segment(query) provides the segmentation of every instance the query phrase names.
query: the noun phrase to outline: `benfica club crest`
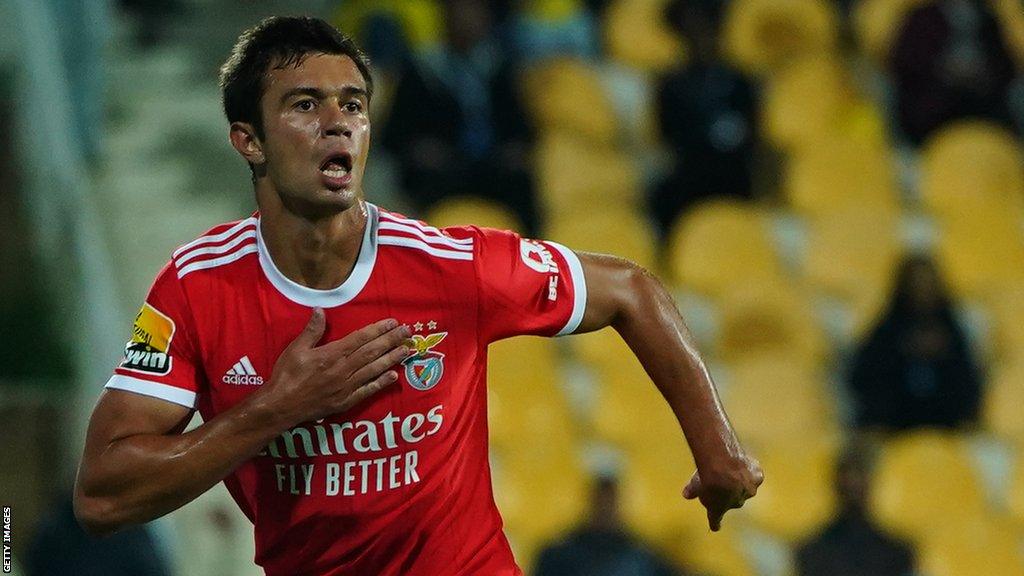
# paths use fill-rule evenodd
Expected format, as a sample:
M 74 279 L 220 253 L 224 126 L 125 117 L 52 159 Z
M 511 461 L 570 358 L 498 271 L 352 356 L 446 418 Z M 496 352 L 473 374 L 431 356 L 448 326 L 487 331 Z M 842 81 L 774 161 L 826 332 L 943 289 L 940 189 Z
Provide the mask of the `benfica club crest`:
M 443 353 L 431 351 L 431 348 L 437 345 L 447 336 L 447 332 L 431 333 L 425 337 L 415 333 L 407 343 L 415 352 L 401 363 L 405 366 L 405 375 L 408 382 L 412 387 L 418 390 L 428 390 L 434 387 L 440 380 L 444 372 Z

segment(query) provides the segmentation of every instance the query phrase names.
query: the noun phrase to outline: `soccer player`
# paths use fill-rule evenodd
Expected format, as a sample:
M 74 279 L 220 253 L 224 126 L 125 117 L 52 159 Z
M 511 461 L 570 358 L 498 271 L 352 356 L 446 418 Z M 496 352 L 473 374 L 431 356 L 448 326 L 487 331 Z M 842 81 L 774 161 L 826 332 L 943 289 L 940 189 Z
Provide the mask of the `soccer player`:
M 365 202 L 362 185 L 370 138 L 368 110 L 374 88 L 366 59 L 353 42 L 322 21 L 309 18 L 269 18 L 242 35 L 222 70 L 221 85 L 232 145 L 251 167 L 258 209 L 250 218 L 218 226 L 176 250 L 156 279 L 138 315 L 123 358 L 94 409 L 75 489 L 75 511 L 82 525 L 97 534 L 159 517 L 184 505 L 222 480 L 255 527 L 256 561 L 270 576 L 405 575 L 519 575 L 492 496 L 487 453 L 486 354 L 489 342 L 520 334 L 556 336 L 613 326 L 631 347 L 676 414 L 698 466 L 683 495 L 701 500 L 714 531 L 725 513 L 754 495 L 763 477 L 756 461 L 745 454 L 728 423 L 711 380 L 671 298 L 654 277 L 635 265 L 615 257 L 576 253 L 556 243 L 524 239 L 511 232 L 467 226 L 439 229 Z M 194 409 L 205 423 L 183 433 Z

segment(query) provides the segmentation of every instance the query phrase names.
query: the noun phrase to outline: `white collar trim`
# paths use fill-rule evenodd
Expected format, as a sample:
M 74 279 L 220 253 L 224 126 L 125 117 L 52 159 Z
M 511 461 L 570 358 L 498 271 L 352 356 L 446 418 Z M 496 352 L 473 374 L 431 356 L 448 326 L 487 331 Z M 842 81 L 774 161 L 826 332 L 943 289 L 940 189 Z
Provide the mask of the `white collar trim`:
M 260 266 L 264 274 L 270 282 L 280 293 L 293 302 L 310 307 L 330 308 L 342 305 L 354 299 L 367 283 L 374 267 L 377 254 L 377 239 L 378 217 L 377 206 L 365 201 L 367 221 L 358 257 L 356 263 L 347 279 L 340 285 L 334 288 L 325 290 L 311 288 L 294 282 L 281 273 L 272 260 L 262 236 L 261 219 L 257 219 L 257 232 L 256 236 Z

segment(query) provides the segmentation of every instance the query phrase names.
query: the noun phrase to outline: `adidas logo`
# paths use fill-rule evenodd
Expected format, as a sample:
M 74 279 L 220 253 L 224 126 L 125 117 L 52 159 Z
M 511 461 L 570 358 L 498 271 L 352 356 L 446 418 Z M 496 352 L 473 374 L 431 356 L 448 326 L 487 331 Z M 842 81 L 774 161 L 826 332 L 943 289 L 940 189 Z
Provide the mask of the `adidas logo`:
M 243 356 L 233 367 L 226 372 L 222 378 L 223 383 L 238 385 L 263 385 L 264 379 L 258 375 L 247 356 Z

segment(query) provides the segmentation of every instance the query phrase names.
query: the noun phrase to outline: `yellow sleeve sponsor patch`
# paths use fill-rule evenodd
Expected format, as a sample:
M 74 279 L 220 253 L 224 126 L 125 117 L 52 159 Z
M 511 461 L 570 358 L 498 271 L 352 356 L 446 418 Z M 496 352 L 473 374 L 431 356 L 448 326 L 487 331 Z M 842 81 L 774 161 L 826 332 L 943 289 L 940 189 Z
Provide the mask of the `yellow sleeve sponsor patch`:
M 172 319 L 165 315 L 146 302 L 137 315 L 133 326 L 131 340 L 126 344 L 125 357 L 121 365 L 122 368 L 154 374 L 166 374 L 170 371 L 171 361 L 169 354 L 170 346 L 175 330 L 175 325 Z

